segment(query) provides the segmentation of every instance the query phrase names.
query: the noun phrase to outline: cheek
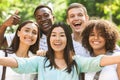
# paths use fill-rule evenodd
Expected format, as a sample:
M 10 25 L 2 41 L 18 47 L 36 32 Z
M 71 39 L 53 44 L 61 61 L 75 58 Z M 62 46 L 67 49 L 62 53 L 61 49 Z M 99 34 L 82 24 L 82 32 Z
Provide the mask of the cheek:
M 105 39 L 104 41 L 103 39 L 103 45 L 107 44 L 106 43 Z
M 34 35 L 33 38 L 35 43 L 37 41 L 38 37 L 38 35 Z
M 90 36 L 88 40 L 90 45 L 91 45 L 91 42 L 92 38 Z
M 67 44 L 67 39 L 65 37 L 63 40 L 64 42 L 65 47 Z
M 37 35 L 33 37 L 36 39 L 39 37 Z
M 50 38 L 50 45 L 52 45 L 53 40 L 54 39 Z

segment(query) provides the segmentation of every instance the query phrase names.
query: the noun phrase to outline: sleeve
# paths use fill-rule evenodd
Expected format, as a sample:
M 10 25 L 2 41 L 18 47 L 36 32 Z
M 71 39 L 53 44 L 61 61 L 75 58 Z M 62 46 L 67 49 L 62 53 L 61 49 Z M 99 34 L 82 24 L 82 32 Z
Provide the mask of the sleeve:
M 6 34 L 5 36 L 7 41 L 8 47 L 10 46 L 15 35 L 15 33 L 11 34 Z
M 41 60 L 40 56 L 33 56 L 35 57 L 27 58 L 14 57 L 16 60 L 18 64 L 18 67 L 16 68 L 12 68 L 15 72 L 23 74 L 21 73 L 35 73 L 39 70 L 38 69 L 39 62 L 42 62 L 42 58 Z
M 95 72 L 101 70 L 103 67 L 100 66 L 100 62 L 102 57 L 104 56 L 102 55 L 95 57 L 81 57 L 77 55 L 73 57 L 76 62 L 78 66 L 78 71 L 81 72 Z

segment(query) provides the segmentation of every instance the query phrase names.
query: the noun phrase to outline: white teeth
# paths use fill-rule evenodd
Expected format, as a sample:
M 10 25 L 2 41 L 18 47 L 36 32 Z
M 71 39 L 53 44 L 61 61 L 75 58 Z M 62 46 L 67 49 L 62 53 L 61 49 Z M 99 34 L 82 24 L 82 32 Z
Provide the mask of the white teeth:
M 94 42 L 96 41 L 92 42 L 95 44 L 99 44 L 101 42 Z
M 41 25 L 45 26 L 49 24 L 48 23 L 44 23 Z
M 32 39 L 30 38 L 24 38 L 28 41 L 32 41 Z
M 60 45 L 60 43 L 55 43 L 55 45 Z
M 81 23 L 76 23 L 73 25 L 79 25 Z

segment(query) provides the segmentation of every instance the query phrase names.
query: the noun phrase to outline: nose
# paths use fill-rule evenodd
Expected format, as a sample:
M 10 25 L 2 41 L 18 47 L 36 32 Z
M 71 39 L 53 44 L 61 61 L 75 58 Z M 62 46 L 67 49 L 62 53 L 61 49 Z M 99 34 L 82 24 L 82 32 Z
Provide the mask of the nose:
M 28 36 L 29 35 L 31 38 L 33 36 L 32 32 L 29 32 Z
M 77 16 L 74 17 L 75 20 L 79 20 L 79 17 Z
M 56 40 L 60 40 L 60 36 L 58 36 L 57 35 Z
M 99 37 L 100 36 L 96 35 L 95 34 L 94 39 L 99 39 Z
M 47 20 L 46 19 L 43 15 L 41 18 L 41 21 Z

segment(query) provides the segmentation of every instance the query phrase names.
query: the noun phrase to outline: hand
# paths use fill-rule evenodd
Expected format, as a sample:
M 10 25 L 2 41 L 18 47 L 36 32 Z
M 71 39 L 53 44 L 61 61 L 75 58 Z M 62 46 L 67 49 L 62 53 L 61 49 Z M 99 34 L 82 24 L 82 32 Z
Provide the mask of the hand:
M 41 49 L 36 52 L 37 56 L 46 56 L 46 51 Z
M 20 17 L 18 15 L 19 11 L 17 9 L 14 14 L 9 17 L 2 25 L 4 25 L 6 27 L 14 25 L 17 25 L 19 22 L 20 21 Z

